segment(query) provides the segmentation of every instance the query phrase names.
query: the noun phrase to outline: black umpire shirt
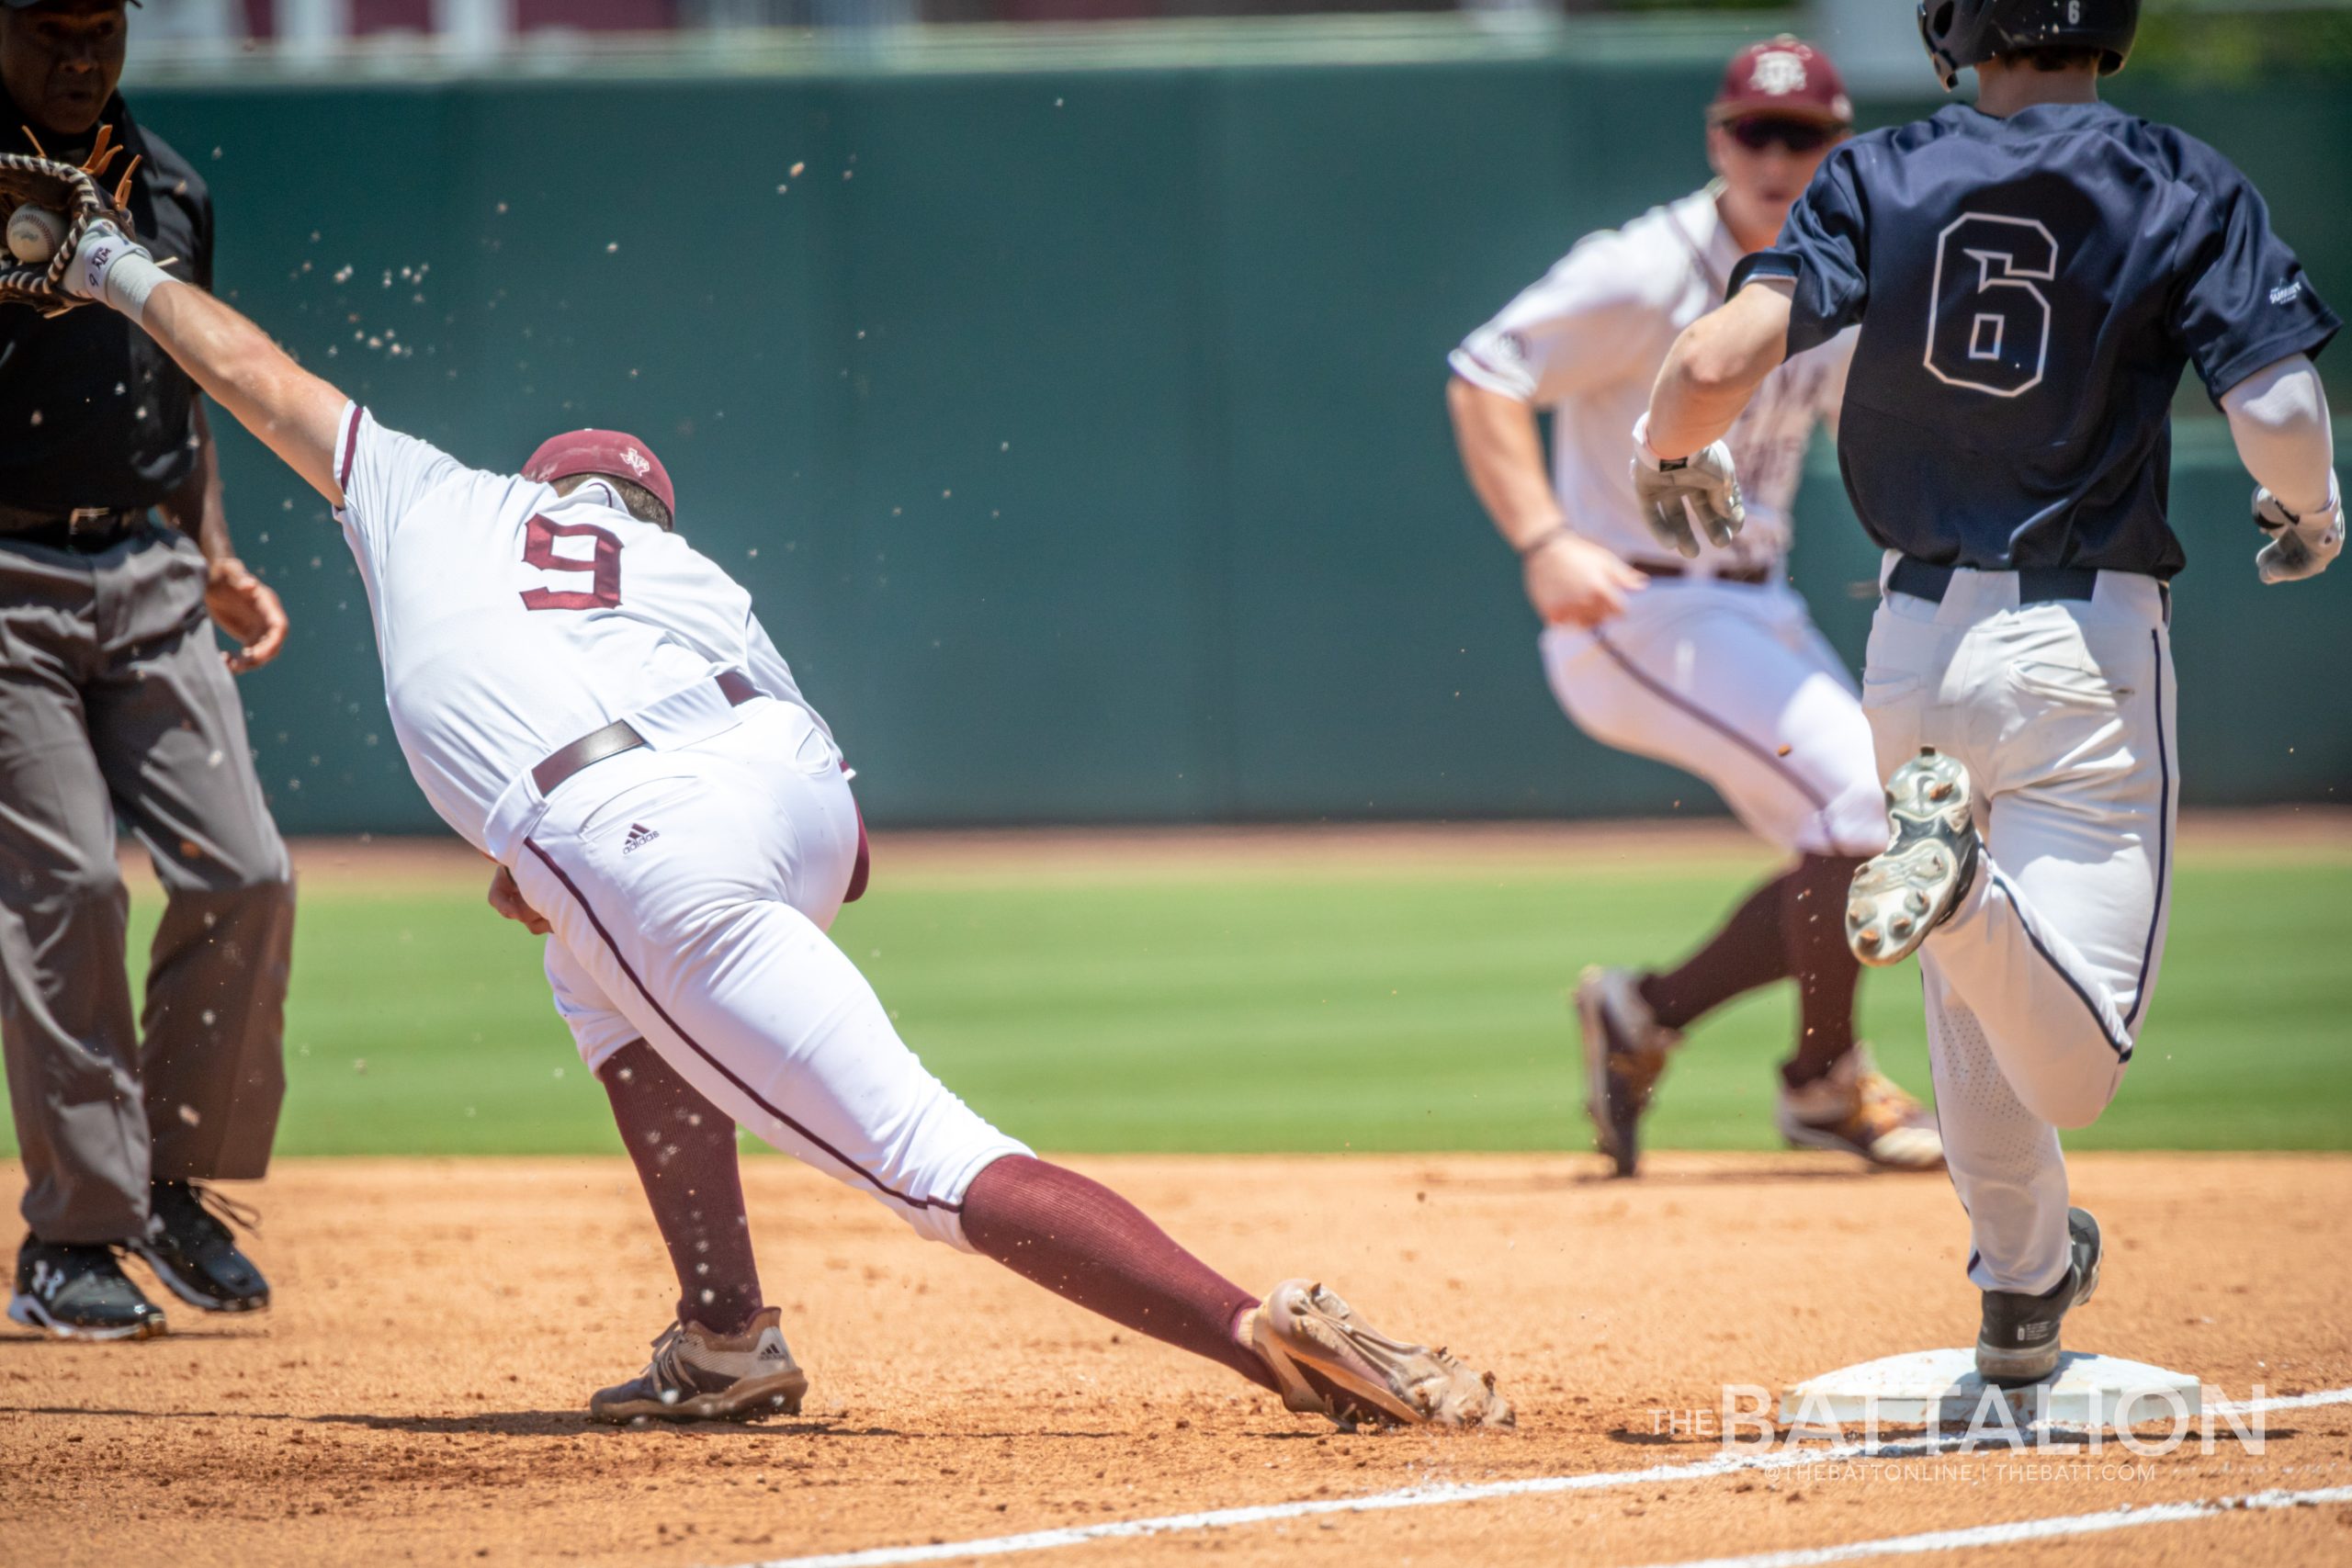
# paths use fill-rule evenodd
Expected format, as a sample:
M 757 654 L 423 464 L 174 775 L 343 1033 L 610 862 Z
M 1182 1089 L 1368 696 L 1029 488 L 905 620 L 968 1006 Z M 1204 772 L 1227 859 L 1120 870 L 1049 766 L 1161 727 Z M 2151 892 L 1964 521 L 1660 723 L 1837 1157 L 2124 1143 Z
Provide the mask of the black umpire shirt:
M 0 310 L 0 505 L 64 513 L 76 507 L 140 509 L 161 504 L 186 482 L 198 461 L 192 385 L 173 362 L 129 321 L 98 304 L 48 320 L 23 307 Z M 129 204 L 139 238 L 173 276 L 211 288 L 214 222 L 209 191 L 189 164 L 158 137 L 139 128 L 118 94 L 100 117 L 126 149 L 100 182 L 111 189 L 132 154 L 141 156 Z M 0 150 L 28 152 L 34 149 L 14 104 L 0 95 Z M 39 139 L 50 155 L 79 162 L 96 129 L 69 149 L 45 134 Z

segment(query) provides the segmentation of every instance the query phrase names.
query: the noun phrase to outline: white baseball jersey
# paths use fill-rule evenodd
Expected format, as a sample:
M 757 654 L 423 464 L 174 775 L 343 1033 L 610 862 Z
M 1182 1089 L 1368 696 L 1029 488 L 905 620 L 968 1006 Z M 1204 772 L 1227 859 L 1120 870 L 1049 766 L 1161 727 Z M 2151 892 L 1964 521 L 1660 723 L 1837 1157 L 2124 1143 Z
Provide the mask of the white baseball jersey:
M 1571 528 L 1628 559 L 1672 560 L 1643 519 L 1630 479 L 1631 431 L 1647 406 L 1654 379 L 1678 333 L 1721 301 L 1740 251 L 1719 214 L 1713 186 L 1679 201 L 1651 209 L 1622 229 L 1593 233 L 1453 352 L 1449 364 L 1463 378 L 1489 390 L 1557 411 L 1553 437 L 1555 487 Z M 1790 509 L 1813 426 L 1819 418 L 1836 423 L 1857 334 L 1853 330 L 1785 362 L 1768 378 L 1727 434 L 1747 512 L 1744 530 L 1727 551 L 1702 540 L 1701 570 L 1713 561 L 1775 567 L 1790 547 Z
M 808 709 L 790 671 L 753 614 L 749 593 L 680 536 L 632 517 L 607 487 L 591 482 L 561 497 L 548 485 L 467 468 L 427 443 L 381 427 L 355 402 L 345 411 L 334 466 L 345 502 L 335 513 L 359 567 L 372 612 L 393 730 L 414 776 L 436 812 L 467 840 L 503 862 L 514 850 L 491 827 L 503 795 L 529 789 L 529 771 L 558 749 L 616 719 L 673 712 L 680 721 L 723 728 L 726 705 L 703 697 L 718 671 L 738 670 L 765 694 Z

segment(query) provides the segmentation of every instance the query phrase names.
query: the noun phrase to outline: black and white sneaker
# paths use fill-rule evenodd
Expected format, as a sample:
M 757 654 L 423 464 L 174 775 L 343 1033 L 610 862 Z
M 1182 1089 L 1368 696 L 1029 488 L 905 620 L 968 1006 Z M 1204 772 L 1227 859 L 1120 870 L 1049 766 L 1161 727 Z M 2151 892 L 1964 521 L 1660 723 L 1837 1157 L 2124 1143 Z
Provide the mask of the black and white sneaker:
M 28 1235 L 19 1251 L 8 1316 L 18 1324 L 46 1331 L 56 1337 L 108 1340 L 143 1338 L 166 1333 L 164 1314 L 122 1273 L 113 1247 L 103 1244 L 48 1244 Z
M 652 1342 L 654 1354 L 647 1369 L 631 1382 L 595 1393 L 588 1408 L 594 1419 L 620 1425 L 646 1421 L 752 1420 L 773 1415 L 797 1415 L 809 1382 L 794 1359 L 780 1329 L 780 1308 L 764 1307 L 740 1336 L 718 1336 L 695 1324 L 674 1323 Z
M 1682 1039 L 1679 1032 L 1658 1024 L 1630 970 L 1595 966 L 1583 972 L 1576 997 L 1587 1078 L 1587 1108 L 1594 1126 L 1596 1147 L 1612 1160 L 1618 1178 L 1634 1176 L 1639 1158 L 1638 1126 L 1672 1048 Z
M 1885 790 L 1893 834 L 1889 848 L 1856 869 L 1846 918 L 1848 941 L 1858 960 L 1866 964 L 1885 967 L 1912 954 L 1935 927 L 1949 919 L 1974 883 L 1981 846 L 1971 815 L 1972 784 L 1964 765 L 1929 747 L 1895 771 Z
M 2068 1218 L 2072 1259 L 2067 1276 L 2049 1293 L 2037 1295 L 1995 1291 L 1984 1291 L 1982 1325 L 1975 1356 L 1978 1371 L 1986 1383 L 2006 1388 L 2025 1386 L 2050 1377 L 2056 1371 L 2061 1356 L 2061 1324 L 2067 1311 L 2090 1300 L 2098 1282 L 2102 1248 L 2100 1228 L 2087 1210 L 2069 1208 Z
M 214 1313 L 243 1313 L 266 1309 L 270 1300 L 269 1284 L 255 1266 L 242 1253 L 224 1218 L 251 1230 L 257 1221 L 253 1212 L 212 1189 L 187 1181 L 158 1181 L 151 1187 L 150 1233 L 129 1245 L 174 1294 L 191 1305 Z

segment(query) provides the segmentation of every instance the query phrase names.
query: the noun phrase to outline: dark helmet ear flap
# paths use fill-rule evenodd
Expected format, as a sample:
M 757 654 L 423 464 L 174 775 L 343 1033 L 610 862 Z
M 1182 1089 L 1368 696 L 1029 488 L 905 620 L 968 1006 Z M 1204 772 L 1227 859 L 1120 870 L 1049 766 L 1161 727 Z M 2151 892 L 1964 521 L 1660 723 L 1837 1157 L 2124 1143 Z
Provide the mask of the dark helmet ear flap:
M 1962 63 L 1953 59 L 1946 45 L 1951 32 L 1956 7 L 1955 0 L 1919 0 L 1917 20 L 1922 40 L 1943 89 L 1949 93 L 1957 86 L 1959 72 Z

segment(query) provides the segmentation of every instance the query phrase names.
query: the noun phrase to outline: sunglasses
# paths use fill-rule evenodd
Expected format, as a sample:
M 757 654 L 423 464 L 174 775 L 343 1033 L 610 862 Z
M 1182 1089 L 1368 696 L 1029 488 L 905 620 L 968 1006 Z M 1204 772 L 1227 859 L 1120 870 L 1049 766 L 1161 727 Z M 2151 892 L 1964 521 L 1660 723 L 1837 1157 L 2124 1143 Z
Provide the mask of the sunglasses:
M 1747 150 L 1760 152 L 1776 143 L 1793 154 L 1815 152 L 1836 139 L 1838 128 L 1813 122 L 1761 116 L 1743 118 L 1730 121 L 1724 128 L 1732 138 Z

